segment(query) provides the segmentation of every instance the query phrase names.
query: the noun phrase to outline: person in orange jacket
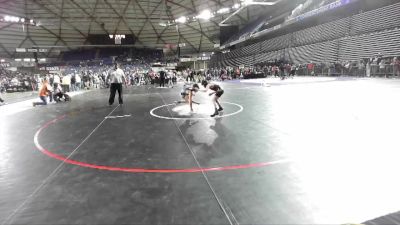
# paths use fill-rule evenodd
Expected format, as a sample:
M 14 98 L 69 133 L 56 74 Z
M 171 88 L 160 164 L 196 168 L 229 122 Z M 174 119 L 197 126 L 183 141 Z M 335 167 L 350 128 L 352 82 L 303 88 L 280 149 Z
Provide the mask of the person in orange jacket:
M 33 106 L 40 105 L 47 105 L 47 97 L 49 92 L 51 92 L 51 88 L 46 78 L 45 78 L 39 91 L 39 96 L 42 101 L 43 102 L 33 102 Z

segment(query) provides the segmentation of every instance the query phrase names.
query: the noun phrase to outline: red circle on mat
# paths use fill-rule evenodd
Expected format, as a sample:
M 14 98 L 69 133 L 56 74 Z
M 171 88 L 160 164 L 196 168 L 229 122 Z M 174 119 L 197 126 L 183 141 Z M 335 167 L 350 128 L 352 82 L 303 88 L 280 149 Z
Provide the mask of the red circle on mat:
M 128 168 L 107 166 L 89 163 L 73 160 L 61 155 L 56 154 L 40 145 L 38 138 L 41 132 L 51 125 L 56 123 L 64 118 L 68 115 L 64 115 L 48 122 L 41 127 L 39 129 L 35 134 L 34 138 L 34 142 L 38 150 L 50 157 L 61 161 L 68 164 L 75 165 L 83 167 L 101 170 L 116 171 L 120 172 L 141 173 L 197 173 L 201 172 L 222 171 L 242 169 L 255 168 L 264 167 L 272 165 L 286 163 L 291 160 L 280 160 L 268 162 L 263 162 L 257 163 L 226 166 L 217 167 L 199 168 L 170 169 L 158 169 L 136 168 Z

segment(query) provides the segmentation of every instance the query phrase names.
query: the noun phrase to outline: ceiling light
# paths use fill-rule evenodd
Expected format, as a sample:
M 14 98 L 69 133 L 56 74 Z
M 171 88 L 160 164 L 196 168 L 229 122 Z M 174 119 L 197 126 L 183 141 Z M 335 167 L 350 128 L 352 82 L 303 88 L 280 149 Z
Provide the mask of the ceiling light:
M 24 20 L 26 19 L 22 18 L 19 20 L 23 23 L 26 21 Z
M 231 10 L 228 8 L 222 8 L 218 10 L 217 13 L 220 14 L 224 14 L 229 12 Z
M 20 62 L 22 60 L 20 58 L 16 58 L 15 60 L 16 62 Z
M 242 1 L 244 5 L 249 5 L 254 2 L 253 1 L 253 0 L 244 0 Z
M 168 25 L 165 23 L 160 22 L 159 25 L 162 27 L 166 27 Z
M 4 16 L 4 20 L 7 22 L 19 22 L 20 18 L 19 17 L 9 16 Z
M 10 19 L 12 22 L 19 22 L 20 18 L 18 17 L 11 16 Z
M 235 9 L 241 8 L 239 7 L 242 6 L 238 3 L 234 4 L 232 8 Z
M 270 6 L 274 5 L 279 1 L 271 2 L 262 1 L 246 0 L 240 0 L 242 1 L 242 5 L 248 6 L 249 5 L 261 5 Z
M 39 61 L 44 62 L 46 62 L 46 58 L 43 58 L 39 59 Z
M 201 12 L 197 17 L 197 18 L 207 20 L 213 17 L 213 14 L 209 11 L 211 10 L 205 10 Z
M 5 59 L 1 59 L 0 62 L 3 62 L 1 63 L 5 62 Z
M 29 58 L 24 58 L 24 62 L 30 62 L 32 60 Z
M 184 24 L 185 22 L 186 24 L 187 18 L 183 16 L 182 16 L 174 21 L 176 21 L 176 22 Z

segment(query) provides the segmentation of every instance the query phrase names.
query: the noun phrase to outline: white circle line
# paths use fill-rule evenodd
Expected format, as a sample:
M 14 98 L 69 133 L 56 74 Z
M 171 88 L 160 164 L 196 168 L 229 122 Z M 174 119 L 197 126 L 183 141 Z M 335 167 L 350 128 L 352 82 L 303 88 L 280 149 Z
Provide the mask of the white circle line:
M 220 102 L 223 103 L 237 106 L 239 109 L 238 111 L 228 114 L 220 116 L 210 117 L 190 118 L 172 117 L 167 117 L 158 115 L 153 112 L 156 110 L 165 107 L 173 105 L 176 105 L 174 104 L 167 104 L 156 107 L 151 110 L 150 113 L 152 116 L 157 118 L 171 120 L 185 120 L 189 119 L 194 120 L 208 120 L 218 118 L 222 118 L 232 116 L 241 113 L 243 110 L 243 106 L 240 105 L 235 103 L 225 102 Z

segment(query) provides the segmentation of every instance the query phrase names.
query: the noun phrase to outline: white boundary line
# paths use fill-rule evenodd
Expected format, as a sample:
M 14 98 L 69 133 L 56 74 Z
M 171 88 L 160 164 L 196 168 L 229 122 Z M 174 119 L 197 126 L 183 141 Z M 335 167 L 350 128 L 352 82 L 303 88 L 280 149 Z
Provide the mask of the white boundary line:
M 226 208 L 224 206 L 222 199 L 219 198 L 214 188 L 208 178 L 205 172 L 202 168 L 203 168 L 198 160 L 196 155 L 190 146 L 188 142 L 183 133 L 179 127 L 177 123 L 177 120 L 173 120 L 175 126 L 179 132 L 189 150 L 193 157 L 199 169 L 200 167 L 201 171 L 201 172 L 204 178 L 213 194 L 221 209 L 225 215 L 228 220 L 230 225 L 232 225 L 234 224 L 231 219 L 227 212 Z M 235 224 L 239 224 L 233 214 L 232 215 L 232 216 L 235 222 Z M 160 93 L 159 97 L 160 96 L 164 104 L 165 103 L 166 103 L 162 95 Z M 168 111 L 171 116 L 172 116 L 171 112 L 169 108 L 167 108 Z M 168 104 L 167 104 L 163 106 L 168 106 Z M 242 106 L 241 109 L 243 109 Z
M 165 107 L 173 105 L 176 105 L 174 104 L 167 104 L 156 107 L 151 110 L 150 113 L 152 116 L 157 118 L 171 120 L 185 120 L 189 119 L 194 120 L 208 120 L 218 118 L 222 118 L 232 116 L 241 113 L 243 110 L 243 106 L 240 105 L 235 103 L 227 102 L 221 102 L 221 103 L 233 105 L 237 106 L 239 109 L 238 111 L 228 114 L 220 116 L 210 117 L 203 117 L 197 118 L 195 117 L 191 118 L 173 117 L 167 117 L 158 115 L 153 112 L 156 110 Z
M 16 214 L 32 199 L 33 199 L 38 192 L 54 177 L 56 176 L 61 169 L 61 167 L 65 164 L 66 160 L 70 159 L 77 151 L 93 134 L 107 119 L 105 117 L 77 147 L 68 155 L 64 161 L 62 161 L 50 175 L 42 181 L 40 185 L 18 206 L 1 224 L 3 225 L 10 224 L 14 221 L 15 217 Z M 36 146 L 40 147 L 40 150 L 44 148 L 39 144 L 38 137 L 39 132 L 36 132 L 34 138 L 34 142 Z M 120 106 L 118 105 L 107 115 L 109 116 Z
M 131 117 L 131 114 L 127 114 L 129 115 L 115 116 L 108 116 L 104 118 L 109 119 L 124 118 Z

